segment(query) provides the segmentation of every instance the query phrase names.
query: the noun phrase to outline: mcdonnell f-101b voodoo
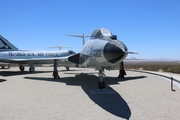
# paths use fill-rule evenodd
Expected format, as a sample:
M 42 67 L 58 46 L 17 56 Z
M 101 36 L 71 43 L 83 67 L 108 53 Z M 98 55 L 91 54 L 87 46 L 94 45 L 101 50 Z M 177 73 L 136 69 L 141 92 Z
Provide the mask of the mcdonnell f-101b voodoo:
M 99 28 L 94 31 L 87 42 L 83 42 L 84 44 L 80 52 L 76 54 L 69 57 L 68 58 L 69 61 L 80 66 L 88 67 L 92 67 L 99 71 L 99 77 L 100 79 L 98 88 L 100 89 L 104 89 L 105 87 L 105 83 L 103 80 L 104 77 L 105 79 L 105 75 L 104 70 L 114 70 L 118 63 L 119 65 L 119 78 L 124 78 L 124 75 L 126 75 L 124 68 L 123 60 L 127 57 L 128 54 L 137 54 L 134 52 L 128 52 L 128 50 L 126 46 L 123 42 L 118 40 L 116 35 L 113 35 L 108 29 L 104 28 Z M 67 35 L 69 36 L 80 37 L 84 38 L 87 36 Z
M 34 63 L 35 64 L 52 64 L 55 62 L 56 62 L 63 65 L 67 66 L 66 70 L 67 68 L 68 70 L 70 65 L 71 66 L 70 62 L 68 61 L 68 57 L 75 54 L 75 52 L 71 50 L 52 51 L 40 51 L 24 50 L 20 50 L 12 44 L 6 39 L 0 35 L 0 62 L 15 63 L 19 64 L 19 68 L 22 72 L 25 69 L 24 64 L 28 64 L 30 67 L 29 66 L 29 71 L 31 72 L 35 71 Z

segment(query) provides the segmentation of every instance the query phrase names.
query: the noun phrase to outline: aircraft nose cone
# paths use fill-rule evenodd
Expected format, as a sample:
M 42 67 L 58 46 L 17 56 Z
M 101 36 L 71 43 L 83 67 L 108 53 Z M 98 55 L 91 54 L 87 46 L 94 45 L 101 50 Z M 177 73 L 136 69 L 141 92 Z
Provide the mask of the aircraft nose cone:
M 104 51 L 104 56 L 108 62 L 112 63 L 116 63 L 117 62 L 121 59 L 122 59 L 125 53 L 124 52 L 122 49 L 124 49 L 121 43 L 117 41 L 115 42 L 111 41 L 109 42 L 105 45 L 104 49 L 103 53 Z

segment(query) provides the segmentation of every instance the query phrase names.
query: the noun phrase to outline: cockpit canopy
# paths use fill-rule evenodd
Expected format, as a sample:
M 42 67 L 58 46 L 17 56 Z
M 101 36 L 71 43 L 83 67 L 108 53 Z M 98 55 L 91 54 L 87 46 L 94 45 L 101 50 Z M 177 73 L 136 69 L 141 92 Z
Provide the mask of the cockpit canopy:
M 112 35 L 112 34 L 108 29 L 104 28 L 98 28 L 100 29 L 96 29 L 95 32 L 94 30 L 90 37 L 92 39 L 96 39 L 104 37 L 111 37 Z

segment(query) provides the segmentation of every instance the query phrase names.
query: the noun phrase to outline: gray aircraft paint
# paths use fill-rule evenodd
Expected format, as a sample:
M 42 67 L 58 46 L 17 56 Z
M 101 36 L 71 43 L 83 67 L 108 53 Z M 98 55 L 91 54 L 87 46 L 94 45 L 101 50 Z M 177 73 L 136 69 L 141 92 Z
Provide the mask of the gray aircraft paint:
M 0 47 L 1 45 L 0 51 L 3 50 L 8 50 L 5 52 L 0 52 L 0 62 L 18 63 L 21 64 L 40 64 L 53 63 L 53 59 L 57 59 L 59 63 L 71 64 L 72 63 L 76 64 L 80 66 L 94 67 L 99 68 L 99 67 L 104 68 L 112 68 L 120 62 L 124 60 L 129 52 L 127 48 L 124 43 L 118 40 L 117 39 L 116 35 L 113 35 L 108 29 L 104 28 L 101 28 L 94 30 L 90 38 L 90 40 L 85 43 L 82 48 L 80 52 L 81 53 L 76 54 L 72 51 L 58 51 L 54 52 L 46 51 L 25 51 L 19 50 L 7 40 L 1 36 L 0 35 L 1 40 Z
M 34 65 L 35 64 L 52 64 L 54 63 L 54 59 L 57 59 L 57 62 L 62 65 L 67 66 L 74 66 L 74 64 L 73 64 L 68 61 L 68 57 L 75 54 L 75 52 L 71 50 L 52 51 L 34 51 L 22 50 L 18 50 L 18 48 L 17 48 L 6 39 L 4 37 L 0 36 L 0 62 L 15 63 L 22 65 L 20 64 L 29 64 L 32 68 Z
M 81 51 L 80 54 L 81 61 L 79 62 L 83 65 L 90 65 L 92 66 L 97 65 L 97 63 L 101 63 L 102 64 L 98 64 L 100 66 L 104 64 L 104 62 L 106 62 L 105 58 L 104 60 L 103 50 L 104 46 L 109 42 L 107 41 L 106 41 L 98 39 L 93 39 L 95 40 L 90 40 L 86 42 Z
M 86 43 L 83 47 L 80 53 L 80 57 L 81 59 L 80 63 L 81 65 L 90 66 L 102 66 L 106 67 L 114 65 L 120 62 L 126 58 L 127 54 L 128 53 L 124 53 L 123 51 L 127 51 L 127 48 L 122 42 L 113 40 L 112 41 L 99 39 L 93 39 L 95 40 L 90 40 L 87 42 Z M 111 47 L 113 42 L 113 44 L 115 43 L 123 49 L 121 54 L 123 55 L 118 56 L 121 58 L 117 58 L 118 60 L 114 62 L 108 61 L 106 56 L 103 55 L 105 55 L 104 52 L 110 45 Z M 115 51 L 113 51 L 109 54 L 111 54 L 115 53 Z M 113 59 L 112 57 L 111 55 L 111 59 Z
M 62 62 L 64 61 L 68 62 L 68 60 L 63 59 L 63 57 L 66 58 L 64 57 L 70 56 L 75 54 L 74 52 L 66 50 L 62 50 L 60 51 L 14 51 L 0 52 L 0 60 L 1 62 L 18 63 L 22 63 L 27 64 L 27 62 L 31 62 L 30 61 L 34 63 L 35 64 L 50 64 L 50 63 L 52 64 L 54 59 L 59 59 L 58 62 Z
M 96 29 L 92 34 L 89 41 L 86 42 L 78 55 L 75 55 L 77 56 L 73 58 L 73 56 L 69 58 L 69 61 L 77 63 L 77 59 L 79 56 L 79 60 L 78 64 L 84 66 L 90 67 L 94 67 L 98 68 L 99 67 L 108 68 L 113 66 L 117 64 L 125 59 L 128 53 L 128 50 L 124 43 L 116 39 L 116 36 L 113 36 L 111 32 L 108 30 L 104 28 L 98 28 L 100 29 Z

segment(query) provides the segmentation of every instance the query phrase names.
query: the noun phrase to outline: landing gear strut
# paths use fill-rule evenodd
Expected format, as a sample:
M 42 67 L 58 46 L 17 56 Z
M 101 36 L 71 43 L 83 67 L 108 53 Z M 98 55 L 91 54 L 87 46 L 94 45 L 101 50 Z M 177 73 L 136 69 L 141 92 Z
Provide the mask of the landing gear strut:
M 106 76 L 104 73 L 104 69 L 100 70 L 99 71 L 99 75 L 98 73 L 100 81 L 98 83 L 98 89 L 103 90 L 101 89 L 105 89 L 105 82 L 103 80 Z
M 54 79 L 60 78 L 58 74 L 57 65 L 57 59 L 55 59 L 54 62 L 54 68 L 53 73 Z
M 124 65 L 123 61 L 121 62 L 120 63 L 119 75 L 118 78 L 124 78 L 124 75 L 127 75 L 124 69 Z

